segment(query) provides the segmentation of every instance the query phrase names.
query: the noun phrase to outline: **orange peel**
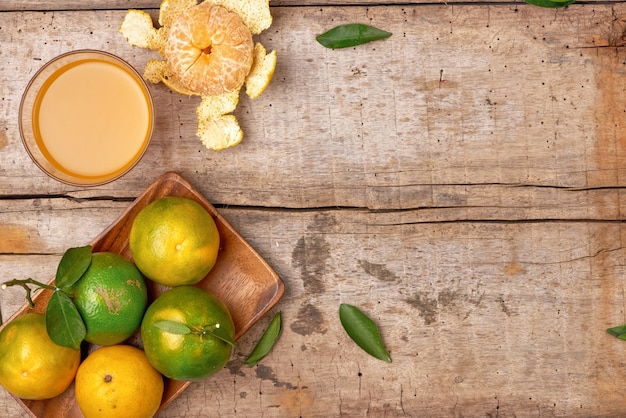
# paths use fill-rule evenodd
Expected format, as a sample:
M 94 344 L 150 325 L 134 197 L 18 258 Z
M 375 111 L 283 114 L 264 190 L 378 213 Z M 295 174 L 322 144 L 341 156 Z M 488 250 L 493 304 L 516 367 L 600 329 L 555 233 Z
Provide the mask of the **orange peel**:
M 269 4 L 269 0 L 212 0 L 212 3 L 222 6 L 238 14 L 243 20 L 251 32 L 253 34 L 257 35 L 271 26 L 273 19 L 270 12 Z
M 160 7 L 158 21 L 160 27 L 155 28 L 150 15 L 140 10 L 129 9 L 120 27 L 120 31 L 130 45 L 153 50 L 165 59 L 152 59 L 147 62 L 144 71 L 144 78 L 153 83 L 162 83 L 176 93 L 191 96 L 201 96 L 201 102 L 196 111 L 198 123 L 197 135 L 208 149 L 219 150 L 231 147 L 241 142 L 243 133 L 235 116 L 231 114 L 238 104 L 240 90 L 245 86 L 246 94 L 252 99 L 259 97 L 270 83 L 276 67 L 276 50 L 268 53 L 262 44 L 253 42 L 252 38 L 271 26 L 272 20 L 268 0 L 206 0 L 198 4 L 196 0 L 163 0 Z
M 145 12 L 140 10 L 130 9 L 127 13 L 120 27 L 120 31 L 124 36 L 130 45 L 150 49 L 159 49 L 164 42 L 157 29 L 154 28 L 151 16 Z
M 270 82 L 275 70 L 277 57 L 275 50 L 268 54 L 264 46 L 257 42 L 254 47 L 254 56 L 252 67 L 245 80 L 246 89 L 246 93 L 252 100 L 258 97 L 263 93 Z
M 203 96 L 200 105 L 196 108 L 196 113 L 198 121 L 198 135 L 205 146 L 216 151 L 232 147 L 240 143 L 243 138 L 243 132 L 238 123 L 237 119 L 233 115 L 229 114 L 235 110 L 239 100 L 239 90 L 213 96 Z

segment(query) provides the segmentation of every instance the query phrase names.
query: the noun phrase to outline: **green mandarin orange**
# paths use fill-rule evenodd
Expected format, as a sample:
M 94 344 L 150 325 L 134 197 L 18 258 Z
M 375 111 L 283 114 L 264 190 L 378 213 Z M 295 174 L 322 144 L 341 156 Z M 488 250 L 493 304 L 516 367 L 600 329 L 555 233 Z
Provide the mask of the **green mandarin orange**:
M 147 291 L 144 279 L 138 269 L 128 260 L 118 254 L 107 252 L 95 252 L 91 264 L 85 273 L 69 291 L 87 329 L 86 342 L 103 346 L 117 344 L 129 338 L 139 327 L 147 305 Z
M 226 335 L 230 341 L 234 341 L 235 329 L 229 310 L 217 297 L 202 289 L 191 286 L 177 286 L 163 293 L 148 307 L 141 326 L 141 336 L 146 355 L 151 364 L 164 375 L 174 380 L 201 380 L 215 373 L 224 367 L 230 358 L 233 346 L 209 333 L 202 333 L 202 329 L 212 329 L 219 328 L 221 335 Z M 187 333 L 171 332 L 158 325 L 172 322 L 182 324 L 191 331 Z

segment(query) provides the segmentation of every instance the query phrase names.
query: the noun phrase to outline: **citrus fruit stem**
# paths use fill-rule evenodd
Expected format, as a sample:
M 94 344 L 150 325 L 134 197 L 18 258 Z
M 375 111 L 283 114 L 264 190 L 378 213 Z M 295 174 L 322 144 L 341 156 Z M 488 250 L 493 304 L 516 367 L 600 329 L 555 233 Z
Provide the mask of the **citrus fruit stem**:
M 235 348 L 237 347 L 235 342 L 227 333 L 221 332 L 222 330 L 219 323 L 215 323 L 217 324 L 212 324 L 206 325 L 194 331 L 193 333 L 201 338 L 208 334 L 226 343 Z
M 38 289 L 34 289 L 36 291 L 42 288 L 51 290 L 55 291 L 60 290 L 55 286 L 51 286 L 35 280 L 31 278 L 26 279 L 14 279 L 10 281 L 4 282 L 1 286 L 2 289 L 12 286 L 20 286 L 24 288 L 26 292 L 26 298 L 31 308 L 35 307 L 31 295 L 32 289 L 27 284 L 32 284 L 38 286 Z

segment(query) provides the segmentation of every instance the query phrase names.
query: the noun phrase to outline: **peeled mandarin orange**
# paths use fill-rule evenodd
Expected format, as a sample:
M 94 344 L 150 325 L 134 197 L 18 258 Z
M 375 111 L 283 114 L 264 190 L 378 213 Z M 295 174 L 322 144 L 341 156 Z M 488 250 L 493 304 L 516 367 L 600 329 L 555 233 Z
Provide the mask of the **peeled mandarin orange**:
M 162 0 L 159 11 L 159 29 L 154 28 L 147 13 L 134 10 L 128 11 L 119 30 L 131 45 L 156 50 L 165 60 L 149 60 L 144 71 L 144 78 L 155 84 L 162 82 L 175 92 L 189 96 L 202 96 L 202 102 L 197 110 L 198 127 L 197 134 L 207 148 L 217 151 L 234 146 L 241 142 L 244 134 L 235 116 L 230 114 L 238 102 L 233 102 L 232 110 L 218 104 L 238 94 L 245 84 L 247 96 L 253 99 L 258 97 L 270 83 L 276 66 L 276 51 L 268 53 L 259 42 L 252 48 L 251 36 L 259 34 L 273 23 L 268 0 L 207 0 L 198 5 L 196 0 Z M 209 109 L 215 103 L 215 108 Z
M 207 2 L 203 2 L 187 10 L 174 21 L 170 28 L 164 50 L 164 54 L 170 70 L 187 90 L 206 95 L 216 95 L 235 90 L 240 88 L 249 72 L 253 61 L 253 47 L 252 34 L 239 15 L 223 7 Z

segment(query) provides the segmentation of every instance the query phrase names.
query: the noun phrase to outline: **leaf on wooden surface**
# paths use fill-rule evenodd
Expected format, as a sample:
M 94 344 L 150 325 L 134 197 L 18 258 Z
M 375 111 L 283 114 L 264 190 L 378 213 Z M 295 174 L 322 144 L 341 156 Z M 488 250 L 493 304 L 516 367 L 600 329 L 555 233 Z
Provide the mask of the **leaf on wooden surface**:
M 54 291 L 48 302 L 45 315 L 47 332 L 52 340 L 59 345 L 76 349 L 79 349 L 81 343 L 84 339 L 86 335 L 86 328 L 78 310 L 68 295 L 62 291 Z
M 524 0 L 529 4 L 541 7 L 550 8 L 559 8 L 564 7 L 571 4 L 575 2 L 575 0 Z
M 618 326 L 607 329 L 607 332 L 612 335 L 620 339 L 625 340 L 626 340 L 626 324 L 624 325 Z
M 386 349 L 376 324 L 367 316 L 356 307 L 348 304 L 341 304 L 339 310 L 340 320 L 345 330 L 353 341 L 366 352 L 374 357 L 387 362 L 391 362 L 391 359 Z
M 281 334 L 282 328 L 282 315 L 280 310 L 274 317 L 266 330 L 251 353 L 248 357 L 245 362 L 249 367 L 253 367 L 269 353 Z
M 316 40 L 322 45 L 328 48 L 335 49 L 351 47 L 378 40 L 390 37 L 392 33 L 364 24 L 344 24 L 336 27 L 316 37 Z

